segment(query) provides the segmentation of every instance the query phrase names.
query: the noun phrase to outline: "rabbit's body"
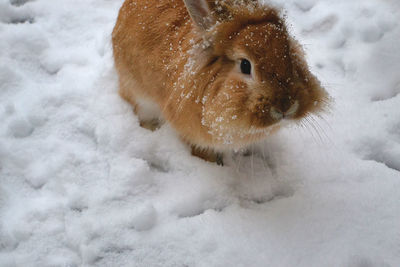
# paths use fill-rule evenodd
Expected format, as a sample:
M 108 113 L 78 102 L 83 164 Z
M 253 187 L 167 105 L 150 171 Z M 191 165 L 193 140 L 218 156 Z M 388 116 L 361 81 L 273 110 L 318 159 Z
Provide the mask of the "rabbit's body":
M 119 76 L 121 96 L 133 105 L 143 124 L 156 116 L 157 111 L 174 127 L 183 139 L 194 147 L 219 151 L 242 147 L 260 139 L 279 127 L 279 121 L 284 118 L 299 120 L 308 114 L 320 110 L 328 97 L 316 78 L 309 72 L 298 45 L 289 37 L 285 27 L 276 10 L 246 1 L 218 6 L 212 1 L 196 0 L 126 0 L 120 11 L 117 23 L 113 32 L 113 44 L 115 63 Z
M 196 104 L 193 97 L 185 98 L 184 105 L 190 105 L 192 110 L 181 114 L 176 113 L 177 106 L 182 102 L 181 93 L 185 94 L 191 88 L 183 88 L 177 92 L 177 85 L 182 77 L 178 72 L 184 68 L 189 56 L 187 52 L 194 45 L 190 42 L 196 38 L 193 33 L 193 25 L 182 1 L 178 0 L 155 0 L 151 1 L 135 0 L 127 0 L 121 9 L 118 21 L 113 33 L 114 55 L 120 79 L 120 95 L 135 106 L 141 120 L 151 119 L 149 115 L 156 115 L 154 106 L 158 106 L 163 112 L 163 117 L 168 121 L 174 122 L 172 124 L 184 138 L 190 136 L 190 140 L 197 140 L 198 144 L 204 134 L 199 128 L 201 124 L 201 106 Z M 149 102 L 154 102 L 153 108 Z

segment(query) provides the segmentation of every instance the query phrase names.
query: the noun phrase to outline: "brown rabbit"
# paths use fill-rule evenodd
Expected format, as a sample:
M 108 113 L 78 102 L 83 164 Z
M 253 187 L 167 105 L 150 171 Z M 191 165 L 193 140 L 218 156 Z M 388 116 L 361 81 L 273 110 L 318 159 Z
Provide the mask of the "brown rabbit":
M 161 115 L 171 124 L 185 141 L 192 146 L 192 153 L 210 161 L 216 161 L 216 152 L 241 148 L 265 137 L 278 128 L 283 119 L 299 121 L 309 114 L 319 112 L 325 107 L 329 97 L 316 78 L 310 73 L 301 48 L 289 35 L 284 22 L 276 9 L 251 0 L 235 1 L 179 0 L 126 0 L 121 9 L 113 34 L 113 44 L 115 63 L 119 76 L 121 96 L 133 105 L 143 127 L 154 128 Z

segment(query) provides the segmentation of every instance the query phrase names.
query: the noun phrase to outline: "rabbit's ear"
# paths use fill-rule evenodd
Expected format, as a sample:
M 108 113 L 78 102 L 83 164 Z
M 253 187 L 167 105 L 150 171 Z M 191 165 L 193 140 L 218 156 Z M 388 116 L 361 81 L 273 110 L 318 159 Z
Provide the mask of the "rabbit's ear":
M 208 5 L 207 0 L 184 0 L 185 5 L 192 19 L 197 26 L 201 29 L 206 30 L 208 29 L 215 24 L 215 20 L 212 15 L 210 9 Z

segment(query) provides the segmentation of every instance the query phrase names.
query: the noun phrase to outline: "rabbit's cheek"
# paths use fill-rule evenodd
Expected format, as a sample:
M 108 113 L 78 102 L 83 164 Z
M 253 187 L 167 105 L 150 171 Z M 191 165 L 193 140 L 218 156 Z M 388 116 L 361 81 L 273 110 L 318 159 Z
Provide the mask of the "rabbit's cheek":
M 301 90 L 297 93 L 297 98 L 299 102 L 299 107 L 297 112 L 294 117 L 294 119 L 300 119 L 313 112 L 318 111 L 319 108 L 320 110 L 320 100 L 315 89 L 306 88 Z
M 321 86 L 319 82 L 312 76 L 307 77 L 307 82 L 302 82 L 297 84 L 296 93 L 296 98 L 299 102 L 299 107 L 297 112 L 294 119 L 299 119 L 311 113 L 315 113 L 323 109 L 326 102 L 329 102 L 327 94 L 325 90 Z

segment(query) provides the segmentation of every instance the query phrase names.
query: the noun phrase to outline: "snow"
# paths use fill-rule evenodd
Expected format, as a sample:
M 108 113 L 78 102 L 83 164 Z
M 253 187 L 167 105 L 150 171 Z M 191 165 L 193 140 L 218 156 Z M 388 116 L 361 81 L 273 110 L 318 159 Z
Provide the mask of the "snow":
M 321 118 L 311 118 L 306 128 L 295 126 L 280 131 L 264 142 L 252 146 L 249 153 L 235 153 L 226 158 L 225 166 L 221 167 L 191 156 L 189 150 L 167 124 L 154 132 L 141 128 L 131 107 L 117 95 L 117 77 L 113 65 L 110 37 L 121 1 L 101 0 L 34 0 L 0 0 L 0 266 L 330 266 L 371 267 L 400 265 L 400 54 L 397 49 L 400 39 L 400 6 L 396 0 L 355 0 L 351 1 L 309 0 L 274 1 L 287 9 L 287 18 L 293 32 L 305 48 L 310 65 L 335 100 L 330 113 Z

